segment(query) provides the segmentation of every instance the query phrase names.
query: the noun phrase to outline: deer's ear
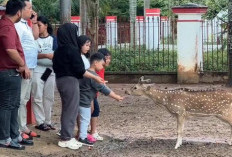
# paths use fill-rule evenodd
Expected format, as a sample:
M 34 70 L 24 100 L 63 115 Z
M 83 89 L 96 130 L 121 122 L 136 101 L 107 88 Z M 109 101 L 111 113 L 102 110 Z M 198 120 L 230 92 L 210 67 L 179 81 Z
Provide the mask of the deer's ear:
M 152 86 L 147 86 L 146 90 L 149 91 L 150 91 L 151 87 Z

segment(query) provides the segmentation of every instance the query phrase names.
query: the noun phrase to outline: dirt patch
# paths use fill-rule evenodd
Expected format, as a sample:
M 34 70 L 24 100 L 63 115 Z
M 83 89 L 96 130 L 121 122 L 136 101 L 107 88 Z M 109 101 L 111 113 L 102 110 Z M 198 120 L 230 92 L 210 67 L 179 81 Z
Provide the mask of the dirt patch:
M 41 136 L 41 138 L 34 138 L 35 145 L 31 147 L 27 146 L 25 151 L 18 151 L 0 148 L 0 157 L 23 157 L 28 156 L 32 157 L 36 156 L 41 157 L 88 157 L 159 157 L 183 157 L 190 156 L 194 157 L 198 156 L 211 157 L 220 156 L 227 157 L 232 156 L 232 147 L 226 144 L 230 137 L 230 126 L 214 117 L 191 117 L 187 120 L 184 131 L 183 140 L 183 145 L 176 150 L 174 148 L 176 140 L 176 119 L 172 116 L 162 107 L 156 106 L 150 99 L 143 97 L 127 96 L 123 102 L 118 102 L 108 97 L 100 96 L 99 100 L 101 108 L 101 113 L 98 130 L 105 139 L 101 142 L 97 142 L 91 151 L 85 146 L 75 151 L 58 147 L 57 143 L 59 139 L 55 131 L 43 132 L 38 132 Z M 53 116 L 53 120 L 59 128 L 60 108 L 61 107 L 59 95 L 56 91 L 56 102 L 54 106 Z M 124 91 L 133 85 L 117 84 L 110 84 L 109 86 L 118 93 L 124 96 Z M 182 85 L 164 84 L 160 86 L 170 88 L 184 86 Z M 192 88 L 202 88 L 204 89 L 210 85 L 191 85 Z M 212 87 L 225 89 L 231 91 L 231 88 L 222 87 L 219 85 L 213 85 Z M 33 129 L 34 129 L 34 126 L 29 126 Z

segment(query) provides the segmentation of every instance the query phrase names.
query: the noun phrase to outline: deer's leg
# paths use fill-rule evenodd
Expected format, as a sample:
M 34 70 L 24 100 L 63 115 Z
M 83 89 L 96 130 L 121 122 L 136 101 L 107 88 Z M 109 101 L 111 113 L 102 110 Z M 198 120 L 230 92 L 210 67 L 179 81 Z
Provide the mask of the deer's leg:
M 175 149 L 177 149 L 182 143 L 182 139 L 183 131 L 184 127 L 185 117 L 184 115 L 178 115 L 177 118 L 177 133 L 178 135 L 176 144 Z

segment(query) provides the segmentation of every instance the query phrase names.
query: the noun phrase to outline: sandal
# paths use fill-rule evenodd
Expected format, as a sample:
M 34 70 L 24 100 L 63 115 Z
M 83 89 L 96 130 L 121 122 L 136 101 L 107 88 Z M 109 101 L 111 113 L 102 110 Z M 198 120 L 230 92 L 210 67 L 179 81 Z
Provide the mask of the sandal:
M 50 127 L 49 127 L 43 123 L 43 124 L 38 125 L 40 126 L 35 126 L 35 128 L 43 131 L 47 131 L 50 130 Z
M 33 131 L 29 131 L 29 133 L 25 133 L 24 131 L 24 133 L 31 137 L 35 137 L 39 138 L 40 136 L 41 135 L 37 135 L 37 133 Z
M 27 134 L 23 132 L 22 131 L 21 136 L 22 138 L 28 140 L 33 140 L 33 137 L 28 135 L 29 134 Z

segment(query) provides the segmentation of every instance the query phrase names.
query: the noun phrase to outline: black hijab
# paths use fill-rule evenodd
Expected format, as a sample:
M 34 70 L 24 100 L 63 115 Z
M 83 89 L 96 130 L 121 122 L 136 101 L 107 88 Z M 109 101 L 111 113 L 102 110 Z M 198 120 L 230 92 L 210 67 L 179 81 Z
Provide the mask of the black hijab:
M 78 37 L 77 32 L 78 34 L 78 27 L 74 24 L 70 23 L 66 23 L 62 25 L 61 25 L 58 30 L 57 33 L 58 46 L 61 47 L 67 45 L 72 45 L 76 47 L 78 47 Z

